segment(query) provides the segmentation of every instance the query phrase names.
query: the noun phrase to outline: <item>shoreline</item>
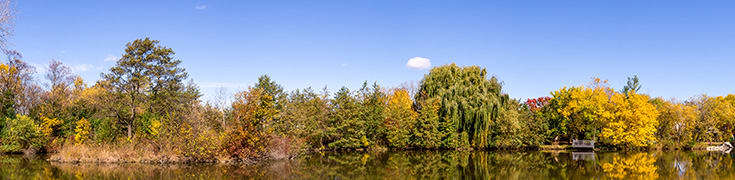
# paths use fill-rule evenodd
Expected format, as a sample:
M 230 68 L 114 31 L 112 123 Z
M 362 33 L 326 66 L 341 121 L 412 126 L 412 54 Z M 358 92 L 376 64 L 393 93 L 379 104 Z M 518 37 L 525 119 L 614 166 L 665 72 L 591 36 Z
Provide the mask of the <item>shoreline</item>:
M 528 148 L 524 149 L 494 149 L 472 150 L 427 149 L 389 149 L 384 151 L 350 150 L 332 150 L 310 151 L 302 154 L 279 158 L 271 157 L 267 157 L 255 159 L 243 160 L 237 160 L 230 158 L 217 158 L 205 160 L 193 160 L 188 158 L 177 156 L 159 155 L 124 158 L 70 158 L 60 157 L 58 153 L 44 153 L 36 155 L 46 156 L 44 160 L 52 163 L 75 164 L 138 164 L 161 165 L 175 164 L 202 165 L 252 165 L 272 161 L 290 160 L 295 159 L 305 154 L 324 153 L 352 153 L 356 152 L 373 154 L 377 153 L 396 152 L 441 151 L 472 152 L 540 152 L 544 153 L 563 152 L 575 152 L 575 149 L 549 149 L 535 148 L 531 149 Z M 677 151 L 690 152 L 717 152 L 704 149 L 691 148 L 667 149 L 652 149 L 618 150 L 600 149 L 590 150 L 594 152 L 653 152 L 657 151 L 666 152 L 673 152 Z M 13 155 L 11 154 L 2 154 L 5 155 Z

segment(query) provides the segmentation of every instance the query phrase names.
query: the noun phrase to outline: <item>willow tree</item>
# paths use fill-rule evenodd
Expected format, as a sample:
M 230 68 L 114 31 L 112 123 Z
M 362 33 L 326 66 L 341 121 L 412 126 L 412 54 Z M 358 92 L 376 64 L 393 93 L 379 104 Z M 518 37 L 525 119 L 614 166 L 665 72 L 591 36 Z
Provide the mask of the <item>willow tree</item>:
M 420 84 L 419 92 L 416 96 L 416 106 L 420 111 L 422 102 L 437 98 L 439 102 L 439 121 L 446 122 L 450 122 L 456 127 L 441 127 L 444 128 L 455 128 L 456 136 L 448 135 L 443 138 L 460 138 L 460 143 L 467 143 L 473 147 L 480 148 L 488 147 L 491 133 L 490 127 L 498 118 L 505 104 L 509 100 L 508 95 L 502 93 L 502 86 L 494 76 L 488 79 L 486 69 L 476 66 L 460 67 L 454 64 L 450 64 L 433 68 L 428 75 L 424 77 Z

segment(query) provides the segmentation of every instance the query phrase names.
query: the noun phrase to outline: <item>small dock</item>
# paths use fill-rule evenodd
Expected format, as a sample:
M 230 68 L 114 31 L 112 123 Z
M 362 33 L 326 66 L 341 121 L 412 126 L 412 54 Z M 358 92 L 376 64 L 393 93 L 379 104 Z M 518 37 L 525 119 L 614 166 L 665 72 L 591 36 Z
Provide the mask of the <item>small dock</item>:
M 595 141 L 593 140 L 573 140 L 572 144 L 572 148 L 575 149 L 594 149 L 594 145 Z

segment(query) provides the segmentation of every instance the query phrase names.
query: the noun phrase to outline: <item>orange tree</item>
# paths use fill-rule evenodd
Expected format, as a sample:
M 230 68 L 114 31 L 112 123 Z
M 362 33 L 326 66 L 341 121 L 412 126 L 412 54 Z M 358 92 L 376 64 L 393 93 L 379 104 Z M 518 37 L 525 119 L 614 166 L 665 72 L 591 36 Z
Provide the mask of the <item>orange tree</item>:
M 236 158 L 243 159 L 256 158 L 261 156 L 266 152 L 266 148 L 269 142 L 268 136 L 272 133 L 273 129 L 267 126 L 273 119 L 277 111 L 274 106 L 271 96 L 267 94 L 261 89 L 255 89 L 251 88 L 248 90 L 237 94 L 232 106 L 232 113 L 234 126 L 226 132 L 230 138 L 226 143 L 226 151 L 232 156 Z

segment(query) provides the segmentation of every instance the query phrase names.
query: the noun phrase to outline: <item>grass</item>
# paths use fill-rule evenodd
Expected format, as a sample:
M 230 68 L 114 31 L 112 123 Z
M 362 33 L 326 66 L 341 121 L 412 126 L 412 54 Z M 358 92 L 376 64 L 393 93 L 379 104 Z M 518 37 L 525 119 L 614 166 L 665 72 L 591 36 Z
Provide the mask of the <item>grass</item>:
M 571 148 L 571 146 L 569 145 L 540 145 L 539 148 L 541 150 L 566 150 Z
M 160 150 L 156 151 L 151 145 L 133 145 L 127 144 L 125 145 L 66 145 L 59 149 L 58 152 L 49 157 L 49 161 L 60 162 L 78 163 L 81 162 L 106 163 L 165 163 L 184 162 L 188 159 L 183 158 L 172 151 Z

